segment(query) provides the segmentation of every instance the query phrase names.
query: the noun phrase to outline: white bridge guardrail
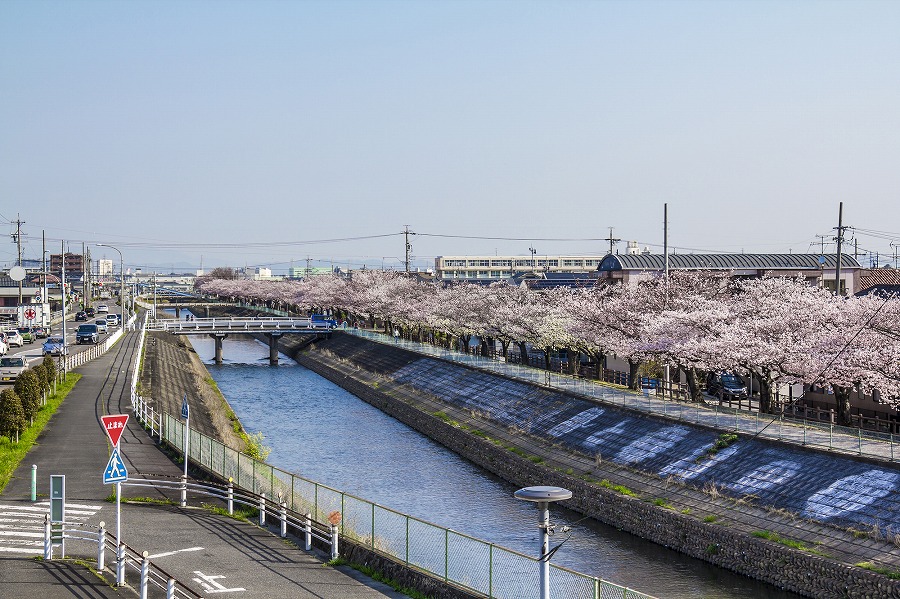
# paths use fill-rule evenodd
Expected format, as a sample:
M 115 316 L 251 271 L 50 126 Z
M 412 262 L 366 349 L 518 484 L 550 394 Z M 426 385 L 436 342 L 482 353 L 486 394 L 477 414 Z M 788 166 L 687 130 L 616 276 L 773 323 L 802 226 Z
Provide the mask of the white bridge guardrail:
M 196 318 L 191 320 L 171 319 L 159 319 L 149 320 L 145 326 L 148 331 L 163 331 L 173 333 L 196 333 L 229 332 L 242 333 L 306 331 L 311 332 L 327 332 L 335 328 L 326 322 L 317 321 L 307 318 L 281 318 L 277 317 L 263 318 L 223 318 Z
M 450 583 L 478 592 L 489 598 L 537 599 L 540 591 L 537 581 L 542 563 L 538 559 L 405 514 L 293 474 L 252 458 L 194 429 L 189 429 L 189 459 L 202 468 L 256 496 L 278 499 L 270 508 L 267 500 L 261 511 L 262 517 L 283 506 L 295 515 L 283 519 L 300 531 L 304 531 L 306 513 L 311 514 L 314 521 L 332 521 L 341 535 L 373 551 Z M 552 596 L 574 599 L 652 599 L 652 596 L 550 563 L 551 571 L 550 581 Z M 136 393 L 137 379 L 146 328 L 142 328 L 132 382 L 132 407 L 137 417 L 152 434 L 158 434 L 168 445 L 184 453 L 184 422 L 172 415 L 155 411 L 150 402 Z M 173 488 L 183 488 L 180 480 Z M 337 538 L 331 547 L 337 548 Z

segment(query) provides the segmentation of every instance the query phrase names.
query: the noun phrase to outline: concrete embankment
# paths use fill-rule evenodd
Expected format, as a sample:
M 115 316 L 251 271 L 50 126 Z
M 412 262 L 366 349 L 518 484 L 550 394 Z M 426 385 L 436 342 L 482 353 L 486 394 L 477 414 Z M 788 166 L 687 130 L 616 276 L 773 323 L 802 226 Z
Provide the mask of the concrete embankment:
M 714 485 L 705 491 L 674 477 L 662 478 L 657 471 L 642 470 L 640 462 L 627 466 L 600 455 L 586 455 L 568 447 L 557 438 L 535 433 L 554 424 L 540 421 L 549 411 L 570 409 L 570 419 L 582 412 L 565 406 L 584 400 L 537 388 L 528 391 L 518 386 L 528 384 L 476 371 L 397 348 L 337 333 L 329 340 L 324 340 L 294 355 L 298 362 L 466 458 L 514 484 L 522 486 L 548 484 L 569 488 L 575 493 L 567 507 L 686 554 L 810 597 L 900 597 L 900 583 L 874 571 L 853 565 L 860 562 L 893 563 L 898 560 L 898 548 L 875 533 L 868 536 L 762 503 L 757 499 L 720 494 Z M 515 393 L 530 393 L 521 407 L 528 418 L 517 421 L 514 414 L 472 409 L 461 397 L 479 394 L 498 404 L 501 389 L 515 384 Z M 598 405 L 591 409 L 607 418 L 607 430 L 644 427 L 642 435 L 652 437 L 657 426 L 672 426 L 643 415 L 638 423 L 632 413 Z M 799 448 L 764 447 L 762 443 L 746 441 L 742 447 L 749 461 L 760 452 L 794 453 L 797 463 L 814 463 L 819 457 Z M 678 430 L 679 435 L 716 438 L 714 430 Z M 298 341 L 282 340 L 281 349 L 290 356 Z M 833 466 L 855 472 L 858 465 L 849 460 Z M 478 388 L 466 388 L 467 382 L 476 379 Z

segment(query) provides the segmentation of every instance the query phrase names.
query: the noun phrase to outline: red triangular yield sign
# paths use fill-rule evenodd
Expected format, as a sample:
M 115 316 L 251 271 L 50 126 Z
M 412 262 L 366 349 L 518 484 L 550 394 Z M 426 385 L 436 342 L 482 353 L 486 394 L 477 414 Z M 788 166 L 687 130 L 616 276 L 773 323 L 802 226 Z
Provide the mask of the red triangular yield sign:
M 119 441 L 128 419 L 128 414 L 124 414 L 120 415 L 110 415 L 102 416 L 101 418 L 104 428 L 114 447 L 118 447 Z

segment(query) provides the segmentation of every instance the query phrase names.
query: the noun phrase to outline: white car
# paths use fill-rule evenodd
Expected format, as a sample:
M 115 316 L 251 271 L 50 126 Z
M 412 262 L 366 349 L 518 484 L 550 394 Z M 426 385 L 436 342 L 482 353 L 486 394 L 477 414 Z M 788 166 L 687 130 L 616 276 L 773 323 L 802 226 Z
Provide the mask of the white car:
M 106 318 L 100 318 L 96 320 L 95 319 L 94 323 L 97 327 L 99 333 L 108 333 L 108 324 Z
M 0 336 L 0 356 L 5 355 L 8 351 L 9 347 L 6 338 L 1 333 Z
M 23 372 L 28 369 L 29 365 L 27 358 L 21 354 L 17 356 L 0 358 L 0 382 L 7 383 L 14 383 L 17 377 Z
M 99 304 L 96 310 L 98 314 L 103 313 L 108 313 L 109 309 L 108 305 L 103 304 Z
M 18 347 L 24 347 L 24 340 L 21 334 L 16 330 L 10 330 L 5 332 L 7 336 L 8 342 L 9 347 L 17 346 Z
M 119 326 L 120 322 L 119 315 L 110 313 L 105 318 L 109 327 Z

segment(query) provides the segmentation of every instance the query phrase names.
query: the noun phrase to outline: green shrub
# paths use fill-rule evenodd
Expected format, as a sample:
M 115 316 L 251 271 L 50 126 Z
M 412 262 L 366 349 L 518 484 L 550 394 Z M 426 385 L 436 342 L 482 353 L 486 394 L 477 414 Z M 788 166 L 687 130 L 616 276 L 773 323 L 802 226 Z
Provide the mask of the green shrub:
M 43 392 L 42 384 L 37 374 L 31 370 L 26 370 L 17 376 L 14 388 L 15 392 L 20 399 L 25 419 L 30 421 L 41 407 Z
M 13 388 L 8 388 L 0 392 L 0 434 L 8 437 L 12 443 L 14 437 L 17 441 L 19 432 L 25 429 L 26 423 L 25 413 L 23 408 L 21 400 Z

